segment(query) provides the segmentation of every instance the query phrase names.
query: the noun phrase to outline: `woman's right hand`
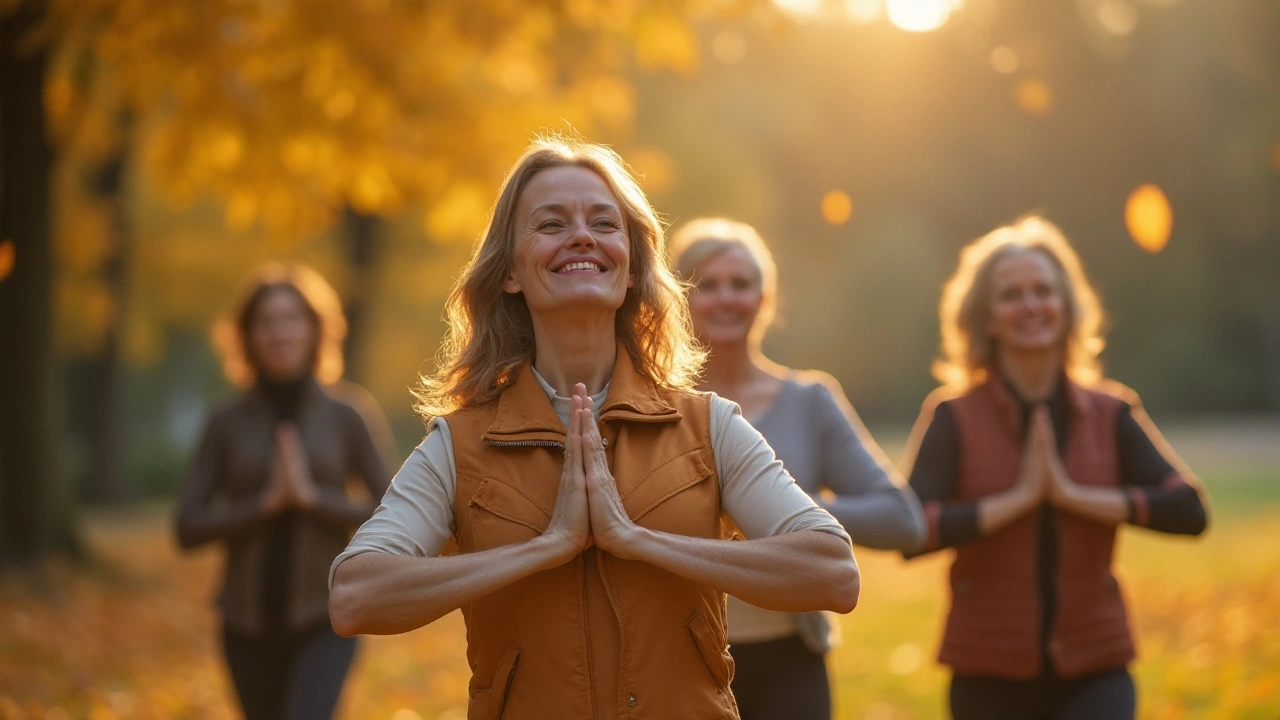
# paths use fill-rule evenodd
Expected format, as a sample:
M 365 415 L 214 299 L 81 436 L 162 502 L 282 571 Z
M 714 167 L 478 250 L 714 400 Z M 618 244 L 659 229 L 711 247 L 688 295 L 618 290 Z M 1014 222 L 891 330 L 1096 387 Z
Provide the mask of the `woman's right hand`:
M 553 541 L 559 551 L 556 558 L 562 558 L 560 565 L 591 546 L 591 533 L 581 437 L 581 410 L 588 405 L 585 387 L 579 384 L 574 391 L 564 454 L 564 466 L 553 512 L 544 536 Z
M 1043 404 L 1035 408 L 1030 419 L 1030 425 L 1024 445 L 1024 451 L 1020 470 L 1015 490 L 1028 507 L 1038 504 L 1047 497 L 1051 485 L 1052 455 L 1054 451 L 1054 440 L 1047 409 Z

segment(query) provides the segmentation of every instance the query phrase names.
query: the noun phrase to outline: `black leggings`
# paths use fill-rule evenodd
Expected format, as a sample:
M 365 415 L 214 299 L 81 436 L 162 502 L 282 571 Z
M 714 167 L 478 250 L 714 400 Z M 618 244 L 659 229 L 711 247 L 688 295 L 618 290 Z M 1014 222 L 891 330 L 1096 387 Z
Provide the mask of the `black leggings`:
M 955 674 L 952 679 L 950 689 L 950 706 L 954 720 L 1133 720 L 1136 712 L 1136 694 L 1133 678 L 1124 667 L 1077 678 L 1062 678 L 1052 674 L 1045 674 L 1030 680 L 1022 680 Z
M 339 699 L 345 677 L 353 660 L 357 645 L 356 639 L 337 636 L 327 624 L 305 631 L 273 631 L 259 635 L 243 634 L 224 628 L 223 637 L 225 656 L 236 691 L 247 720 L 323 720 L 331 717 Z
M 829 720 L 831 716 L 831 698 L 823 655 L 816 655 L 805 647 L 797 635 L 761 642 L 733 644 L 730 649 L 737 668 L 731 686 L 739 707 L 741 720 Z

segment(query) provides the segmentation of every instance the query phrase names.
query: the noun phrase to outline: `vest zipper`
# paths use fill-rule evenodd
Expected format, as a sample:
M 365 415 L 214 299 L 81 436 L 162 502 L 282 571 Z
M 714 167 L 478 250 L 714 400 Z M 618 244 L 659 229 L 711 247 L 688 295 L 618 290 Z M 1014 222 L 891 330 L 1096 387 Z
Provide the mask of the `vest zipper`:
M 487 445 L 498 447 L 551 447 L 564 448 L 565 444 L 557 441 L 543 440 L 503 441 L 497 441 L 484 438 L 483 442 Z

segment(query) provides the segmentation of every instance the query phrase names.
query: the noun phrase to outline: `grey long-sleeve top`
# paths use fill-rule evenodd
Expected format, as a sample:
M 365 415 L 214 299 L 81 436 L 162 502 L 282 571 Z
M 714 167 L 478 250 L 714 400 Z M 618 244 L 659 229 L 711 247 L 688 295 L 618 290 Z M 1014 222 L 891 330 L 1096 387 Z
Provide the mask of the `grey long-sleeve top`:
M 833 378 L 821 372 L 804 372 L 787 378 L 770 406 L 750 422 L 759 430 L 796 483 L 842 524 L 855 544 L 878 549 L 913 549 L 923 545 L 927 528 L 919 501 L 911 490 L 895 482 L 895 474 Z M 792 615 L 764 610 L 731 597 L 729 601 L 729 642 L 756 642 L 784 637 L 796 631 Z M 825 500 L 819 493 L 827 489 L 834 497 Z

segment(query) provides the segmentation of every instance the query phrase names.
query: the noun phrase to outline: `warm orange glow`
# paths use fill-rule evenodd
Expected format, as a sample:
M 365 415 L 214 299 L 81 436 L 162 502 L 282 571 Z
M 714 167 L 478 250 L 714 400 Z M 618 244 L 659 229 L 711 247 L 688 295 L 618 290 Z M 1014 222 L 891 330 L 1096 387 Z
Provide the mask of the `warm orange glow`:
M 774 4 L 783 9 L 797 15 L 810 17 L 815 16 L 821 11 L 823 3 L 822 0 L 774 0 Z
M 844 0 L 845 9 L 851 20 L 856 23 L 868 23 L 876 20 L 883 14 L 883 5 L 882 0 Z
M 0 283 L 9 276 L 14 268 L 16 256 L 15 247 L 13 241 L 6 239 L 0 243 Z
M 836 190 L 828 192 L 821 200 L 821 212 L 825 220 L 832 225 L 841 225 L 848 221 L 853 212 L 853 203 L 849 196 L 844 192 Z
M 1123 0 L 1105 0 L 1097 6 L 1096 17 L 1099 24 L 1105 31 L 1117 36 L 1123 36 L 1131 34 L 1136 26 L 1139 18 L 1139 13 L 1136 7 Z
M 1135 189 L 1129 196 L 1125 208 L 1125 224 L 1132 238 L 1143 249 L 1151 253 L 1158 253 L 1166 246 L 1172 230 L 1173 216 L 1170 204 L 1162 190 L 1154 184 L 1145 184 Z
M 1018 56 L 1010 47 L 1001 45 L 994 48 L 990 51 L 989 61 L 993 70 L 1002 74 L 1010 74 L 1016 72 L 1020 63 Z
M 962 0 L 886 0 L 886 12 L 889 19 L 893 24 L 901 29 L 913 32 L 926 32 L 941 28 L 947 21 L 953 12 L 962 4 Z
M 1019 83 L 1015 91 L 1015 101 L 1019 108 L 1030 114 L 1040 116 L 1047 114 L 1053 107 L 1053 95 L 1047 84 L 1037 79 L 1027 79 Z
M 633 170 L 639 177 L 641 184 L 648 194 L 664 194 L 673 189 L 677 175 L 675 161 L 662 149 L 650 146 L 634 148 L 625 153 Z
M 731 31 L 723 31 L 716 34 L 712 41 L 711 46 L 712 53 L 717 60 L 726 65 L 733 65 L 742 61 L 746 55 L 747 47 L 744 38 L 738 33 Z

